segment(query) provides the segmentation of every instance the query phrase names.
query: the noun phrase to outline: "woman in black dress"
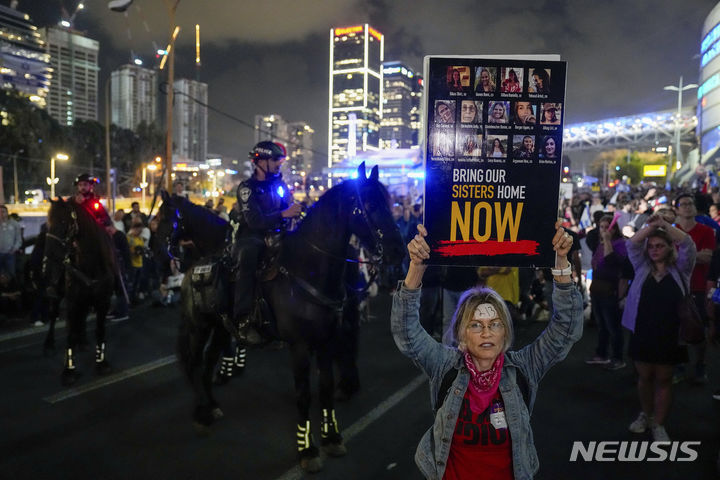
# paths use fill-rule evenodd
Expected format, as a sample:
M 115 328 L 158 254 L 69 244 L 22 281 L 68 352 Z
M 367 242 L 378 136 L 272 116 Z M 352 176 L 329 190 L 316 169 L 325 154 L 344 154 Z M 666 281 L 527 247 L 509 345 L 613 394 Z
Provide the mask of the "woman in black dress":
M 629 355 L 634 361 L 638 376 L 638 393 L 642 410 L 638 417 L 629 426 L 630 432 L 641 433 L 650 428 L 654 441 L 669 441 L 663 425 L 670 409 L 673 366 L 688 360 L 685 346 L 681 346 L 678 339 L 679 323 L 677 307 L 688 288 L 690 275 L 694 266 L 696 254 L 695 244 L 687 234 L 674 227 L 655 213 L 648 220 L 647 225 L 637 232 L 627 243 L 628 256 L 635 270 L 635 277 L 629 290 L 622 322 L 624 326 L 633 332 L 630 340 Z

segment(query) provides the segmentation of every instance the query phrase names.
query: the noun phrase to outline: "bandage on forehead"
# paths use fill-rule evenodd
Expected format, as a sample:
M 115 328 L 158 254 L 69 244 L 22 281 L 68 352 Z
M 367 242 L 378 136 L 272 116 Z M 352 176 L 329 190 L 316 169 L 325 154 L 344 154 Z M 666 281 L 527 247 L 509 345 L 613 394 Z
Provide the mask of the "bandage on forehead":
M 473 318 L 475 320 L 491 320 L 499 318 L 497 312 L 493 305 L 489 303 L 484 303 L 477 306 L 474 313 Z

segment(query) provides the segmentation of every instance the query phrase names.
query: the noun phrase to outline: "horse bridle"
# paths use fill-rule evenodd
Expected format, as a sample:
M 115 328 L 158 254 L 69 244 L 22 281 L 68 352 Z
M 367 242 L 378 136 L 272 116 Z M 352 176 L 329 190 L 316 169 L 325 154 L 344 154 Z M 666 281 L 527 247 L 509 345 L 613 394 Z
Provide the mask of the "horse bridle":
M 72 243 L 72 241 L 78 233 L 79 229 L 77 221 L 77 215 L 75 211 L 71 211 L 71 217 L 73 221 L 69 228 L 65 240 L 49 232 L 46 233 L 46 238 L 51 239 L 59 243 L 62 247 L 65 253 L 64 257 L 61 261 L 55 258 L 44 255 L 45 259 L 52 261 L 63 266 L 67 266 L 71 264 L 70 257 L 71 252 L 69 247 Z

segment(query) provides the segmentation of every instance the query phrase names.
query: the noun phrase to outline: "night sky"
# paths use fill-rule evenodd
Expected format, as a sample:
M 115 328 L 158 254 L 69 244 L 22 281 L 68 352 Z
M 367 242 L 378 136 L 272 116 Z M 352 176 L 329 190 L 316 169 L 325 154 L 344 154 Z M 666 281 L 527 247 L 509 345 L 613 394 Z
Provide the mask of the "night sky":
M 698 81 L 701 26 L 717 0 L 544 0 L 484 1 L 460 0 L 429 1 L 425 0 L 180 0 L 176 21 L 181 28 L 176 51 L 176 77 L 195 78 L 194 57 L 194 23 L 201 25 L 202 59 L 201 80 L 209 84 L 209 103 L 252 124 L 255 114 L 279 113 L 288 121 L 307 121 L 315 130 L 314 151 L 326 152 L 327 144 L 329 28 L 368 22 L 385 35 L 385 61 L 400 60 L 420 71 L 424 54 L 457 55 L 557 53 L 568 63 L 566 124 L 676 108 L 677 93 L 662 90 L 665 85 L 676 85 L 682 74 L 685 84 Z M 106 0 L 85 0 L 85 9 L 77 15 L 74 27 L 101 42 L 101 87 L 111 70 L 130 60 L 131 50 L 151 65 L 155 44 L 162 47 L 167 43 L 169 26 L 165 0 L 136 0 L 126 15 L 109 11 Z M 208 151 L 243 158 L 253 144 L 253 129 L 210 112 Z M 78 0 L 19 0 L 18 10 L 29 13 L 38 26 L 53 24 L 60 20 L 61 6 L 72 12 Z M 695 91 L 687 92 L 684 105 L 695 104 Z

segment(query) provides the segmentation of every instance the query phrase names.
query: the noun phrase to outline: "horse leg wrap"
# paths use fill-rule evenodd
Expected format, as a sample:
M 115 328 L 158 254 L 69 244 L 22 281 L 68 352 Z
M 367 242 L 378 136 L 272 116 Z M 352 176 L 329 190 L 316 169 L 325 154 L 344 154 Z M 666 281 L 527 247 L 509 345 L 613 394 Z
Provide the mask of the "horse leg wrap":
M 223 356 L 222 361 L 220 365 L 219 373 L 221 376 L 232 377 L 233 373 L 234 357 L 227 357 Z
M 338 443 L 342 442 L 342 436 L 340 435 L 334 409 L 322 409 L 322 418 L 321 439 L 323 444 L 330 443 Z
M 95 359 L 96 363 L 102 363 L 105 359 L 105 344 L 103 341 L 102 343 L 98 343 L 96 346 L 95 353 Z
M 76 368 L 75 367 L 73 359 L 73 353 L 71 348 L 67 348 L 66 350 L 65 361 L 65 369 L 68 370 L 73 370 Z
M 305 450 L 309 449 L 313 446 L 313 442 L 312 435 L 310 429 L 310 421 L 306 420 L 304 425 L 299 423 L 297 426 L 297 440 L 298 452 L 302 452 Z
M 239 369 L 244 369 L 246 360 L 246 353 L 247 349 L 245 347 L 241 347 L 237 346 L 236 349 L 236 353 L 234 359 L 234 365 Z

